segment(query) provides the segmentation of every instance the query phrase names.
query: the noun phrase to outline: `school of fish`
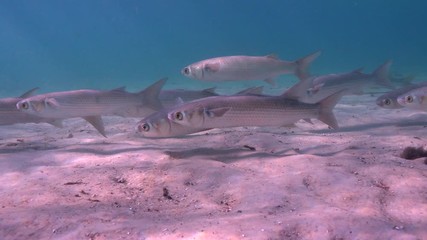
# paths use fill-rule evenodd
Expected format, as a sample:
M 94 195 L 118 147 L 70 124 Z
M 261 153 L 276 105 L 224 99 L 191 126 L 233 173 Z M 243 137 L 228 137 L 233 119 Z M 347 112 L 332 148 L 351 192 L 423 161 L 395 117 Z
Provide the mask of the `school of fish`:
M 107 136 L 102 116 L 113 116 L 140 118 L 135 130 L 143 137 L 154 138 L 178 137 L 217 128 L 226 128 L 250 126 L 289 127 L 301 120 L 312 123 L 311 119 L 318 119 L 332 129 L 339 129 L 338 122 L 333 112 L 334 107 L 344 95 L 364 94 L 367 88 L 379 87 L 391 90 L 376 99 L 376 105 L 388 109 L 408 108 L 417 111 L 427 111 L 427 82 L 409 83 L 397 89 L 391 82 L 389 70 L 392 62 L 388 60 L 371 73 L 364 73 L 359 69 L 348 72 L 315 76 L 310 74 L 309 65 L 320 55 L 320 50 L 294 61 L 280 60 L 276 55 L 258 56 L 225 56 L 198 61 L 183 68 L 181 72 L 183 76 L 193 79 L 210 82 L 256 80 L 263 80 L 275 86 L 275 78 L 283 74 L 293 74 L 299 79 L 297 83 L 277 96 L 263 95 L 261 87 L 248 88 L 232 95 L 220 95 L 215 92 L 215 88 L 210 88 L 199 91 L 180 89 L 162 90 L 167 78 L 160 79 L 140 92 L 130 93 L 122 87 L 106 91 L 86 89 L 48 93 L 35 95 L 36 87 L 18 97 L 0 99 L 0 125 L 8 125 L 21 123 L 48 123 L 57 127 L 63 127 L 63 119 L 81 118 L 87 121 L 103 136 Z

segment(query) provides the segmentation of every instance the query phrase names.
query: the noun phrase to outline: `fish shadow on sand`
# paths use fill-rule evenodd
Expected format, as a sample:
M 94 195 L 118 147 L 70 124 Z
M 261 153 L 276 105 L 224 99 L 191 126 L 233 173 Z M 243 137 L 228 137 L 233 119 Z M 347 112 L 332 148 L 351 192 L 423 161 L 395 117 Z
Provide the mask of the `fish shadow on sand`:
M 340 127 L 340 128 L 335 130 L 331 129 L 313 130 L 308 132 L 312 133 L 316 133 L 318 134 L 325 133 L 331 133 L 352 132 L 357 132 L 366 130 L 379 128 L 392 126 L 399 127 L 421 126 L 423 127 L 427 126 L 427 119 L 424 121 L 405 121 L 387 122 L 373 123 L 365 124 L 361 124 L 357 125 Z
M 0 154 L 17 153 L 19 153 L 27 151 L 43 151 L 56 150 L 64 147 L 53 144 L 44 142 L 8 142 L 10 143 L 6 143 L 0 144 Z
M 202 148 L 194 148 L 196 149 L 191 149 L 176 151 L 164 151 L 164 153 L 173 159 L 187 159 L 191 158 L 206 159 L 228 163 L 234 162 L 239 160 L 243 160 L 249 158 L 260 158 L 277 157 L 277 154 L 271 154 L 263 152 L 258 152 L 253 150 L 242 148 L 228 148 L 224 149 Z
M 109 155 L 114 155 L 124 153 L 136 152 L 148 150 L 158 150 L 158 148 L 152 147 L 129 147 L 113 149 L 109 148 L 110 149 L 105 148 L 99 149 L 101 148 L 85 147 L 75 147 L 77 148 L 73 148 L 64 150 L 65 152 L 78 153 L 83 153 L 108 156 Z
M 323 149 L 323 151 L 331 146 L 327 145 L 319 145 L 317 146 L 309 147 L 302 149 L 295 149 L 295 152 L 298 154 L 304 154 L 317 156 L 322 157 L 330 157 L 340 153 L 350 148 L 346 148 L 344 149 L 333 151 L 325 152 L 321 152 Z
M 163 153 L 167 155 L 173 159 L 192 159 L 190 158 L 204 159 L 217 161 L 225 163 L 230 163 L 242 160 L 251 159 L 263 159 L 267 160 L 271 158 L 272 159 L 279 157 L 286 157 L 304 154 L 319 156 L 324 157 L 332 156 L 346 150 L 347 149 L 329 152 L 315 152 L 324 149 L 324 146 L 317 146 L 313 147 L 304 149 L 287 148 L 280 151 L 268 152 L 260 150 L 260 151 L 244 147 L 240 148 L 215 149 L 211 148 L 199 148 L 176 151 L 164 151 Z

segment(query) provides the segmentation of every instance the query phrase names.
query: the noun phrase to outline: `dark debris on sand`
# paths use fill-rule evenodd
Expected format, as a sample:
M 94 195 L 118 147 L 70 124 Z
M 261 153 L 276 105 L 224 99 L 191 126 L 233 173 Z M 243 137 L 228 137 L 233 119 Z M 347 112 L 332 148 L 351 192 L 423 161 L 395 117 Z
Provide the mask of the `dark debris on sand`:
M 401 154 L 400 157 L 406 159 L 411 160 L 424 157 L 427 157 L 427 151 L 422 147 L 417 147 L 419 148 L 413 147 L 406 147 Z

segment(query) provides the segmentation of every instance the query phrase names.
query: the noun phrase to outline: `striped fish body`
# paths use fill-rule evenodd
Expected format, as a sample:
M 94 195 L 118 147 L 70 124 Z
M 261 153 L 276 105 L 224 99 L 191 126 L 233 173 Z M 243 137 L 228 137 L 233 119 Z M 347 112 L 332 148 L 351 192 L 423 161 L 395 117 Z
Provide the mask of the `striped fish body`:
M 69 118 L 90 116 L 113 115 L 124 115 L 128 109 L 131 109 L 136 107 L 147 115 L 162 108 L 162 106 L 158 98 L 159 92 L 165 81 L 163 78 L 139 93 L 128 93 L 121 88 L 108 91 L 90 90 L 80 90 L 50 93 L 33 96 L 22 100 L 17 103 L 16 107 L 26 113 L 48 118 Z
M 219 128 L 249 126 L 283 126 L 290 125 L 301 119 L 306 119 L 317 118 L 334 128 L 337 128 L 337 124 L 332 112 L 332 108 L 334 107 L 340 96 L 334 98 L 333 100 L 329 99 L 322 103 L 316 104 L 310 104 L 302 103 L 296 100 L 285 98 L 281 96 L 274 97 L 272 96 L 218 96 L 198 100 L 184 104 L 168 112 L 168 118 L 175 122 L 189 127 L 206 128 Z

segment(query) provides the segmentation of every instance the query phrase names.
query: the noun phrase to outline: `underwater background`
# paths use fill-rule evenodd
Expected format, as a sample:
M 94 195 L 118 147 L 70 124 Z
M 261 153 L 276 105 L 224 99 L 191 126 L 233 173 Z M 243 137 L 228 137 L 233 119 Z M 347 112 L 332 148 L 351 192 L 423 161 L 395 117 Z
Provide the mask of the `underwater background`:
M 364 72 L 370 72 L 388 59 L 393 59 L 391 74 L 415 74 L 417 80 L 425 80 L 427 68 L 427 1 L 419 0 L 362 0 L 358 1 L 328 0 L 323 1 L 313 0 L 219 0 L 211 1 L 189 0 L 178 1 L 168 0 L 144 1 L 93 0 L 89 1 L 57 0 L 0 0 L 0 97 L 17 96 L 34 87 L 41 87 L 40 92 L 61 91 L 83 88 L 108 89 L 124 86 L 131 91 L 141 90 L 149 84 L 165 76 L 170 77 L 166 88 L 203 88 L 215 86 L 226 90 L 228 86 L 269 85 L 261 81 L 249 82 L 206 83 L 186 78 L 179 73 L 184 66 L 203 59 L 229 55 L 265 55 L 274 53 L 284 60 L 295 60 L 318 50 L 322 50 L 322 55 L 312 63 L 311 70 L 314 75 L 350 71 L 364 66 Z M 295 77 L 286 75 L 278 78 L 279 87 L 287 86 L 296 81 Z

